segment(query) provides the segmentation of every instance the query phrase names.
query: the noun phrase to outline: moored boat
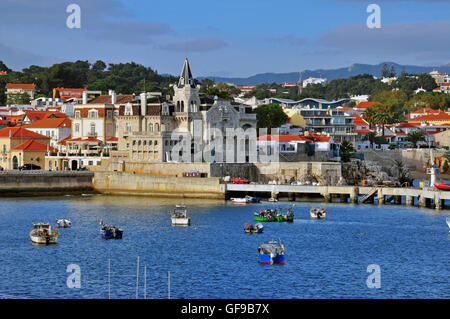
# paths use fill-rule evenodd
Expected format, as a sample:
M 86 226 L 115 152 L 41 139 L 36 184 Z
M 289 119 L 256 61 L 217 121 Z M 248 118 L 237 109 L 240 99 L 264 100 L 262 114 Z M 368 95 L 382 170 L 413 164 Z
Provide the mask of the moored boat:
M 258 233 L 262 233 L 264 228 L 264 227 L 261 223 L 257 223 L 254 225 L 250 225 L 249 223 L 245 223 L 244 226 L 244 232 L 247 233 L 253 234 Z
M 273 240 L 266 243 L 264 243 L 260 244 L 258 248 L 259 258 L 259 262 L 262 263 L 284 263 L 285 261 L 285 248 L 281 241 L 275 241 Z
M 71 228 L 71 221 L 66 219 L 56 219 L 56 226 L 54 227 L 59 228 Z
M 107 239 L 122 239 L 123 234 L 123 230 L 113 225 L 114 226 L 109 226 L 103 223 L 103 222 L 100 218 L 99 223 L 101 226 L 101 232 L 102 238 Z
M 245 204 L 249 203 L 249 199 L 245 197 L 243 198 L 231 198 L 232 202 L 232 203 L 237 204 Z
M 310 217 L 313 219 L 325 219 L 327 214 L 327 212 L 325 208 L 318 208 L 312 207 L 310 210 Z
M 189 226 L 191 221 L 191 218 L 187 216 L 187 211 L 185 206 L 183 205 L 176 205 L 171 217 L 172 225 L 175 226 Z
M 278 199 L 272 197 L 267 200 L 270 202 L 278 202 Z
M 450 191 L 450 185 L 448 184 L 443 184 L 435 183 L 434 186 L 435 187 L 441 190 Z
M 292 208 L 288 208 L 288 209 L 287 213 L 283 214 L 281 209 L 261 209 L 260 212 L 255 212 L 254 215 L 254 220 L 260 222 L 293 222 L 294 220 L 294 213 Z
M 56 227 L 54 231 L 53 231 L 50 224 L 48 223 L 37 223 L 39 224 L 34 224 L 33 228 L 30 233 L 30 237 L 32 242 L 38 244 L 46 244 L 44 245 L 53 244 L 57 244 L 57 239 L 59 235 Z
M 449 228 L 450 228 L 450 217 L 447 217 L 446 220 L 446 222 Z

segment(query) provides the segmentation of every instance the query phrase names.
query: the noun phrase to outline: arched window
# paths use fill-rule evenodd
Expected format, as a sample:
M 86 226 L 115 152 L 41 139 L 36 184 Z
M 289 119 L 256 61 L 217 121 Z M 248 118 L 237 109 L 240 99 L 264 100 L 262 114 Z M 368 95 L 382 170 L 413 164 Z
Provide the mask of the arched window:
M 181 112 L 182 112 L 186 111 L 184 109 L 184 101 L 181 101 Z
M 151 122 L 148 126 L 148 130 L 149 132 L 153 132 L 153 125 Z
M 155 131 L 158 132 L 159 132 L 160 128 L 158 123 L 156 123 L 155 126 Z
M 181 111 L 180 108 L 180 101 L 177 101 L 177 110 L 175 111 L 180 112 Z
M 138 146 L 142 145 L 141 144 L 141 140 L 138 141 Z

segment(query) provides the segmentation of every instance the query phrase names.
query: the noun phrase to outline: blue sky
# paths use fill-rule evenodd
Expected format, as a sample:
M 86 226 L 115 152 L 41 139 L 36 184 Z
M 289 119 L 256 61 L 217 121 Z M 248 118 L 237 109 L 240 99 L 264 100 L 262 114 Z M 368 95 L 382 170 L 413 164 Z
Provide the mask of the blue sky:
M 160 73 L 178 74 L 187 52 L 194 75 L 245 76 L 266 72 L 295 72 L 305 69 L 334 68 L 349 66 L 354 63 L 366 63 L 373 64 L 388 61 L 404 64 L 427 65 L 442 65 L 450 63 L 450 0 L 418 0 L 412 1 L 390 0 L 367 1 L 353 0 L 288 0 L 282 1 L 256 0 L 208 0 L 172 1 L 150 0 L 0 0 L 0 9 L 2 16 L 0 23 L 0 57 L 10 68 L 20 69 L 31 64 L 48 65 L 57 62 L 80 59 L 94 62 L 98 59 L 112 63 L 134 61 L 155 68 Z M 81 8 L 81 29 L 70 29 L 66 27 L 66 6 L 76 2 Z M 368 15 L 366 9 L 371 2 L 381 6 L 381 29 L 367 29 L 366 22 Z

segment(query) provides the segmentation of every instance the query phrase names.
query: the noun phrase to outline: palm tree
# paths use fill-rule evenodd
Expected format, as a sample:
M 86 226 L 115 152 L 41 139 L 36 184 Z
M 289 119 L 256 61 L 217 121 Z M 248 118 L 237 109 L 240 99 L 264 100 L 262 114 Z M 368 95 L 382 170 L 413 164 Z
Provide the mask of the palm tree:
M 425 141 L 425 137 L 423 132 L 418 130 L 416 130 L 408 133 L 406 139 L 407 140 L 413 143 L 414 148 L 416 148 L 419 141 Z

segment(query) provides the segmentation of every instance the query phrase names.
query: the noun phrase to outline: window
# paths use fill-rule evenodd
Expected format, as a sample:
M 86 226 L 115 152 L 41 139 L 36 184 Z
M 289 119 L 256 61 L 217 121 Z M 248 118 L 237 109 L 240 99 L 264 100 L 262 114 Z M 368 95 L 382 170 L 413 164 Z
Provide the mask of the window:
M 112 118 L 112 113 L 113 115 L 112 110 L 107 110 L 107 116 L 108 118 Z
M 88 114 L 88 117 L 91 118 L 97 118 L 98 116 L 98 111 L 96 110 L 90 110 Z
M 159 132 L 160 128 L 159 129 L 159 125 L 157 122 L 155 125 L 155 131 L 158 132 Z
M 143 142 L 143 146 L 146 146 L 147 142 L 145 139 Z
M 75 132 L 78 133 L 80 132 L 80 125 L 81 124 L 77 123 L 75 125 Z
M 90 128 L 90 134 L 95 135 L 96 133 L 96 125 L 93 123 L 91 123 Z
M 79 111 L 75 111 L 75 118 L 81 118 L 81 112 Z
M 132 143 L 134 147 L 136 144 L 136 140 L 133 140 L 133 143 Z
M 148 142 L 148 145 L 152 145 L 152 141 L 150 139 Z
M 141 140 L 138 141 L 138 146 L 142 145 L 141 144 Z
M 129 133 L 130 131 L 131 133 L 131 123 L 126 123 L 126 127 L 125 131 Z
M 158 145 L 158 141 L 154 141 L 154 144 L 155 146 Z
M 125 115 L 133 115 L 132 105 L 129 103 L 128 102 L 125 106 Z
M 148 127 L 148 131 L 151 132 L 153 132 L 153 125 L 151 122 Z

